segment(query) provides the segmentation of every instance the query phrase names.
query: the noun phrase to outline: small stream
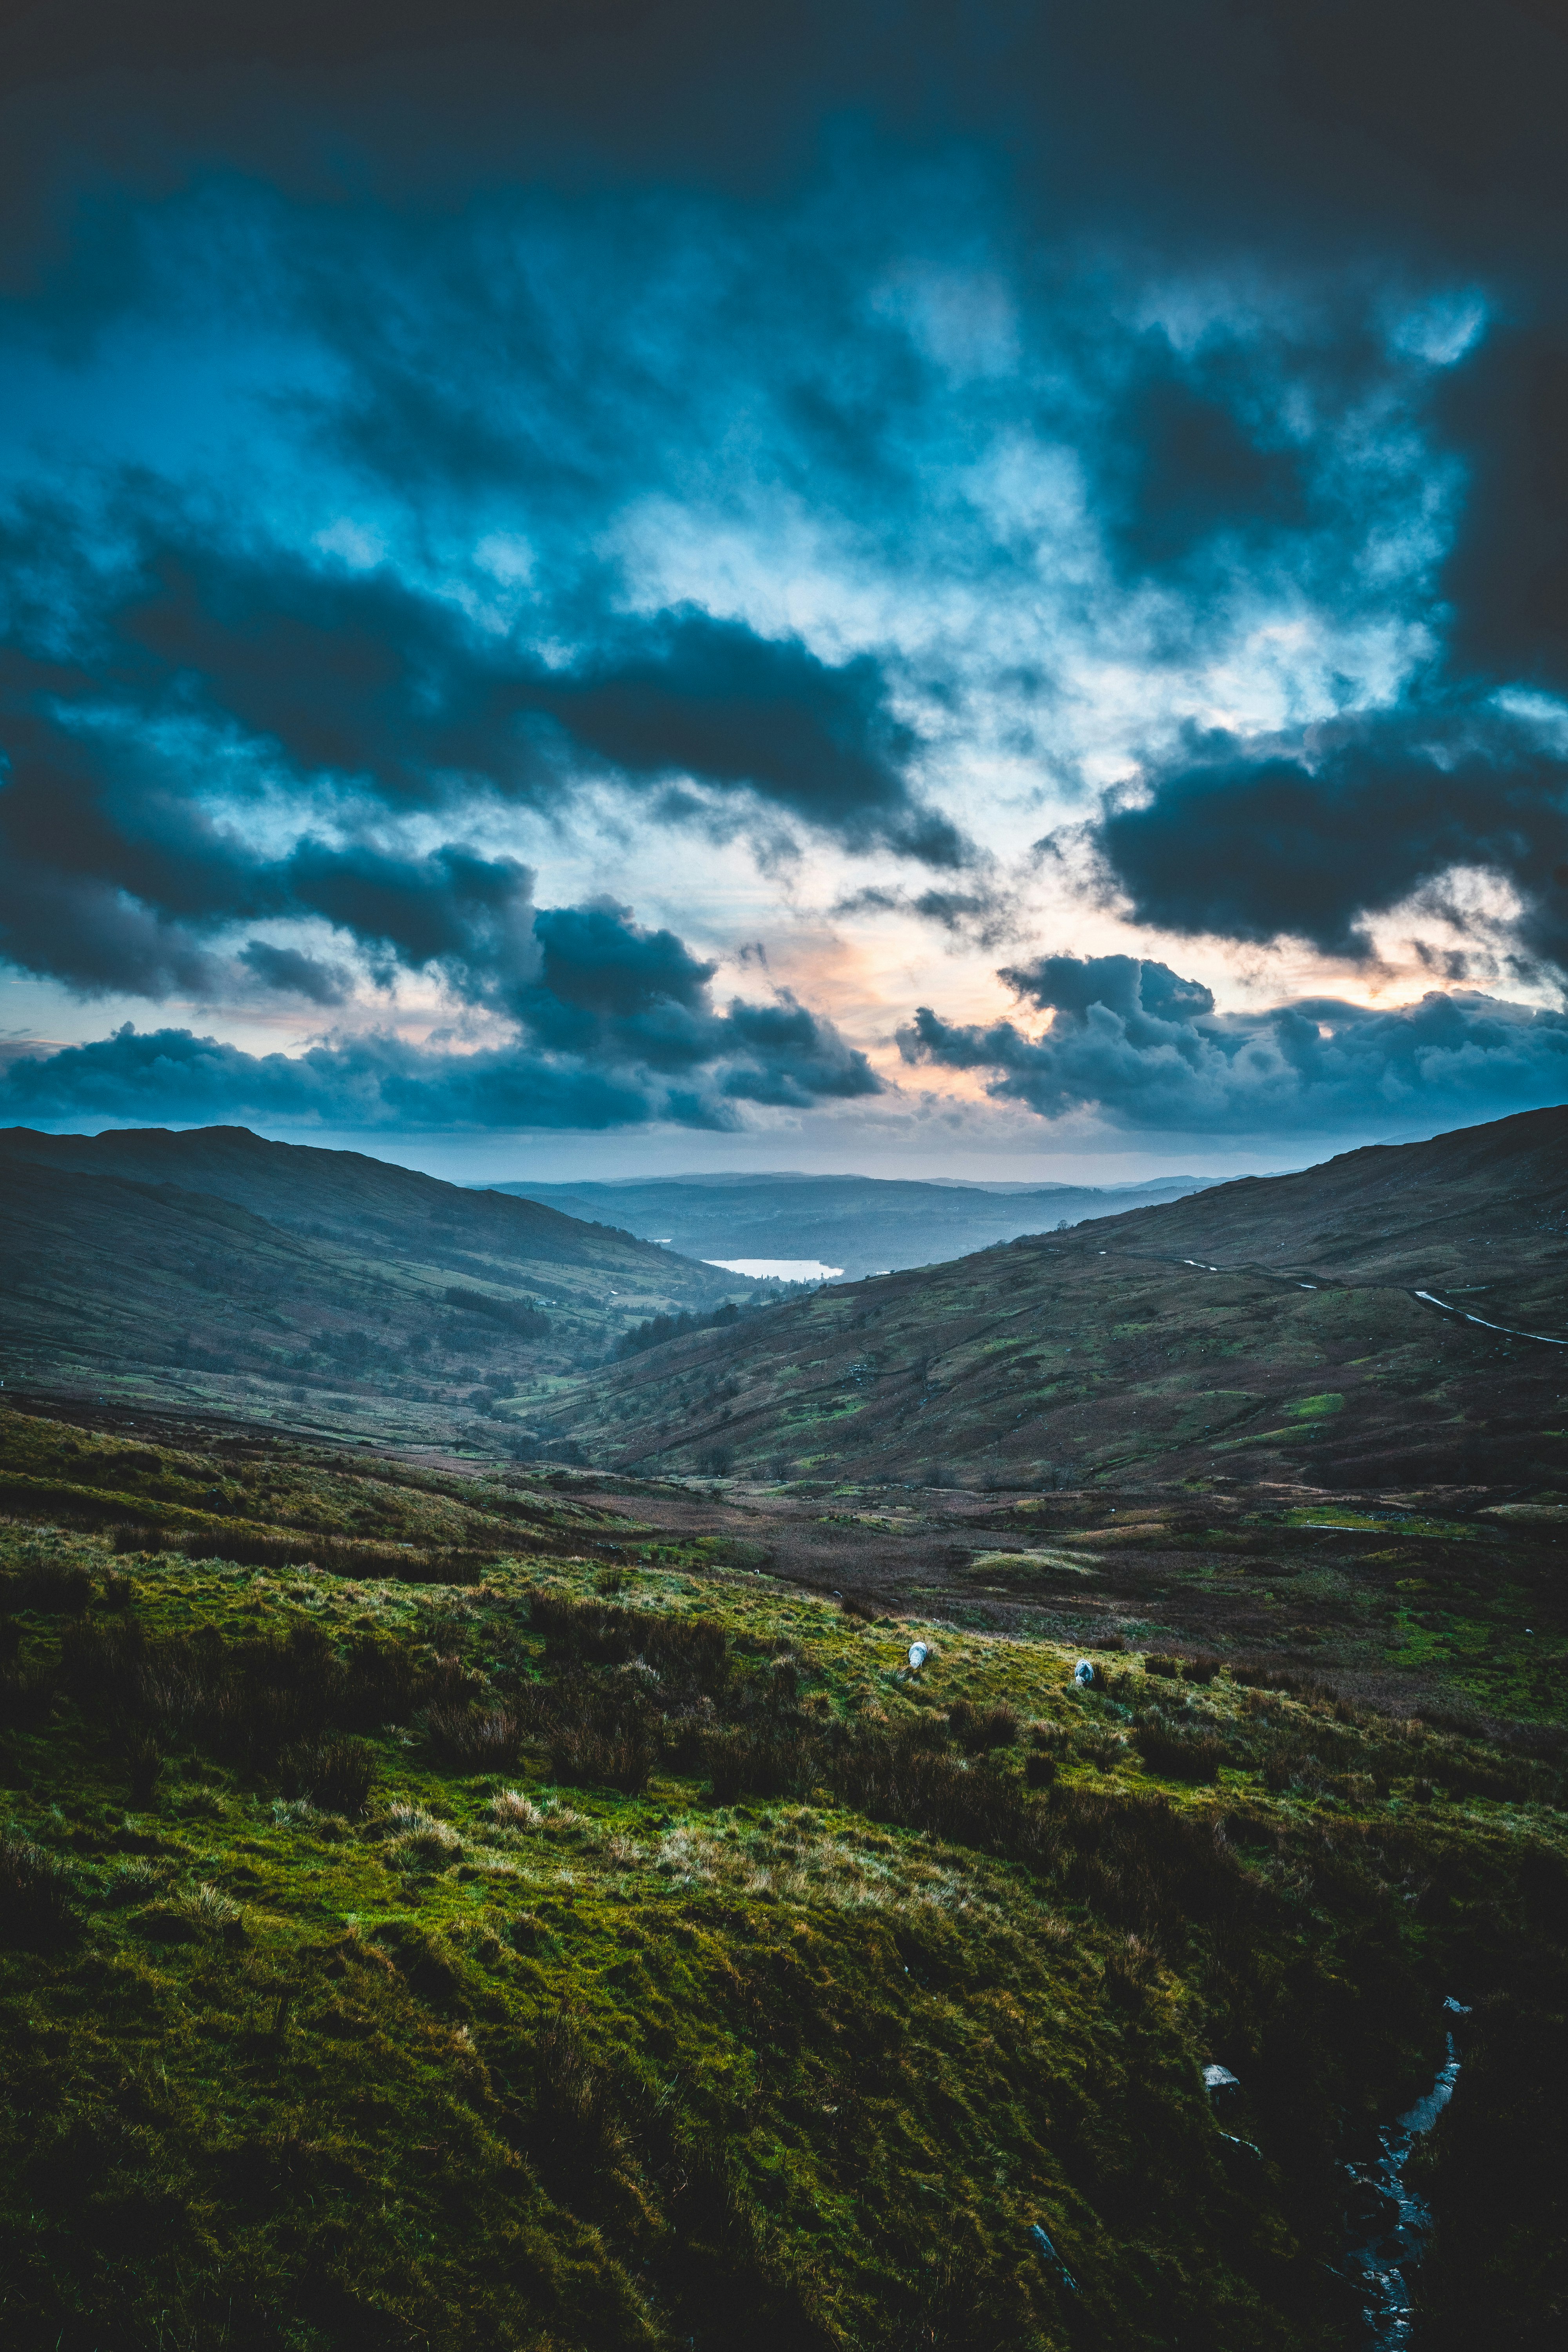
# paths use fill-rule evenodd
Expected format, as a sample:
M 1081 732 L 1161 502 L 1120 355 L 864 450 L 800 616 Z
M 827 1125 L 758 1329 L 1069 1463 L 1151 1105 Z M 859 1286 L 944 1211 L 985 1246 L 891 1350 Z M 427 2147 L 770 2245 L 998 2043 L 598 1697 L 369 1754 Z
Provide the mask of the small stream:
M 1430 2208 L 1407 2187 L 1404 2173 L 1416 2142 L 1431 2128 L 1450 2098 L 1461 2067 L 1452 2029 L 1447 2035 L 1446 2058 L 1426 2095 L 1379 2133 L 1379 2154 L 1368 2162 L 1344 2167 L 1352 2185 L 1347 2214 L 1346 2269 L 1364 2290 L 1365 2352 L 1405 2352 L 1412 2341 L 1414 2310 L 1408 2276 L 1420 2262 L 1433 2224 Z M 1456 2023 L 1470 2012 L 1451 1997 L 1443 2005 Z

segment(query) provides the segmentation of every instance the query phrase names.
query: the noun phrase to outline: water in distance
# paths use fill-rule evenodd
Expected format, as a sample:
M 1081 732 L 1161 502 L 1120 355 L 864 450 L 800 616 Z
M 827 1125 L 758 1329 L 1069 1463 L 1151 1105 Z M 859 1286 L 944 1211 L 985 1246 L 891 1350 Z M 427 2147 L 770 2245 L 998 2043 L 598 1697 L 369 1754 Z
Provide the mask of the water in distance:
M 787 1282 L 812 1282 L 834 1280 L 843 1274 L 844 1268 L 826 1265 L 817 1260 L 747 1258 L 743 1259 L 704 1261 L 750 1279 L 775 1279 Z

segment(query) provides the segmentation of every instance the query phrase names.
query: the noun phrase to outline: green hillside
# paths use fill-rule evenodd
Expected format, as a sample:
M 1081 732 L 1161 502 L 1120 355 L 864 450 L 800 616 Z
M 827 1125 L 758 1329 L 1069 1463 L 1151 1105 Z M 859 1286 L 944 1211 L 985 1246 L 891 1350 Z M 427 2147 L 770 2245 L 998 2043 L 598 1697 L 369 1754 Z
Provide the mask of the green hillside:
M 731 1473 L 752 1479 L 1050 1488 L 1116 1480 L 1290 1481 L 1366 1489 L 1455 1484 L 1551 1495 L 1568 1486 L 1568 1349 L 1550 1342 L 1568 1336 L 1568 1109 L 1531 1114 L 1422 1144 L 1355 1152 L 1300 1175 L 1231 1183 L 1174 1203 L 1021 1241 L 952 1264 L 820 1291 L 750 1325 L 675 1339 L 566 1392 L 543 1427 L 570 1430 L 595 1459 L 625 1470 Z M 1515 1338 L 1490 1324 L 1521 1325 L 1545 1339 Z
M 22 2352 L 216 2344 L 257 2352 L 334 2352 L 364 2346 L 789 2352 L 1351 2352 L 1364 2340 L 1344 2168 L 1434 2079 L 1457 1998 L 1468 2008 L 1459 2089 L 1422 2159 L 1438 2227 L 1423 2279 L 1436 2344 L 1545 2346 L 1563 2295 L 1568 1820 L 1562 1738 L 1357 1707 L 1303 1675 L 1100 1650 L 1095 1687 L 1078 1687 L 1074 1649 L 938 1621 L 854 1615 L 639 1517 L 653 1490 L 610 1504 L 563 1481 L 445 1478 L 253 1434 L 152 1442 L 0 1413 L 10 1519 L 0 1523 L 0 2335 Z M 1203 2067 L 1240 2078 L 1217 2103 Z
M 238 1128 L 52 1137 L 16 1129 L 0 1135 L 0 1373 L 9 1388 L 267 1418 L 285 1426 L 444 1444 L 519 1390 L 548 1396 L 562 1379 L 601 1356 L 627 1328 L 658 1312 L 708 1313 L 756 1287 L 605 1226 L 586 1224 L 531 1202 L 466 1190 L 360 1155 L 267 1142 Z

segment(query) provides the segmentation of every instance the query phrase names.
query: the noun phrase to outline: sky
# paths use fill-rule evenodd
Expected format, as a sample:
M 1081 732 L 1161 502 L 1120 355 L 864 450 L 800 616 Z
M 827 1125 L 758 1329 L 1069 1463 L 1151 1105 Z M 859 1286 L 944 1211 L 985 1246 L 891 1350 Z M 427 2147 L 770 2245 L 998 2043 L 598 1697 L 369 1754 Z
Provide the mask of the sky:
M 774 1168 L 1075 1181 L 1265 1171 L 1564 1100 L 1568 1079 L 1568 27 L 1546 0 L 1099 0 L 1099 5 L 565 0 L 58 0 L 0 28 L 0 1123 L 65 1129 L 236 1122 L 479 1180 Z

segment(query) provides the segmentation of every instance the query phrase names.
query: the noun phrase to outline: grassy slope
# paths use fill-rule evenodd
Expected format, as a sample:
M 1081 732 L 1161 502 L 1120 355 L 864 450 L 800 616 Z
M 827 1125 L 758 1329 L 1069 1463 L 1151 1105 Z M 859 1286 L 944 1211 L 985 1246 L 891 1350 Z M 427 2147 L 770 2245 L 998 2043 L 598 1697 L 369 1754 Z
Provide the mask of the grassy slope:
M 1465 1482 L 1558 1492 L 1568 1480 L 1568 1353 L 1439 1313 L 1409 1294 L 1429 1286 L 1496 1320 L 1568 1333 L 1568 1111 L 1510 1119 L 1426 1144 L 1352 1154 L 1299 1177 L 1250 1181 L 1053 1237 L 1020 1241 L 955 1264 L 841 1287 L 782 1308 L 766 1324 L 677 1340 L 563 1397 L 574 1435 L 616 1466 L 892 1481 L 929 1479 L 939 1465 L 965 1484 L 1070 1484 L 1110 1478 L 1293 1478 L 1357 1486 Z
M 1568 1540 L 1568 1507 L 1493 1505 L 1470 1492 L 1439 1498 L 1342 1496 L 1301 1487 L 1196 1494 L 1184 1488 L 1109 1504 L 1104 1495 L 897 1494 L 841 1489 L 812 1499 L 733 1485 L 703 1516 L 710 1533 L 750 1544 L 758 1564 L 881 1609 L 940 1615 L 965 1625 L 1079 1643 L 1120 1636 L 1141 1647 L 1207 1651 L 1241 1663 L 1265 1654 L 1311 1670 L 1370 1702 L 1429 1706 L 1500 1722 L 1561 1720 L 1568 1680 L 1568 1594 L 1562 1570 Z M 679 1509 L 649 1489 L 643 1508 L 660 1519 Z
M 543 1477 L 502 1473 L 481 1479 L 324 1446 L 312 1449 L 256 1431 L 142 1420 L 135 1440 L 107 1436 L 68 1422 L 11 1411 L 0 1415 L 0 1510 L 56 1522 L 65 1528 L 101 1531 L 117 1548 L 198 1549 L 205 1555 L 237 1560 L 276 1554 L 303 1561 L 356 1551 L 368 1567 L 414 1581 L 435 1578 L 456 1559 L 480 1563 L 521 1548 L 542 1554 L 592 1551 L 639 1530 L 625 1516 L 590 1508 Z
M 1123 1252 L 1147 1248 L 1164 1256 L 1210 1258 L 1333 1279 L 1426 1286 L 1461 1297 L 1480 1313 L 1505 1323 L 1543 1317 L 1546 1329 L 1568 1330 L 1568 1106 L 1492 1121 L 1411 1145 L 1367 1147 L 1289 1177 L 1242 1180 L 1155 1211 L 1137 1211 L 1093 1237 Z
M 566 1557 L 572 1517 L 602 1547 L 611 1522 L 552 1493 L 384 1477 L 384 1466 L 268 1447 L 202 1457 L 13 1423 L 15 1474 L 175 1512 L 223 1470 L 233 1504 L 357 1541 L 392 1502 L 411 1541 L 469 1545 L 515 1501 L 518 1554 L 464 1588 L 110 1549 L 103 1537 L 15 1520 L 0 1531 L 12 1657 L 0 1679 L 5 2092 L 0 2131 L 0 2323 L 16 2346 L 335 2345 L 811 2347 L 1323 2346 L 1354 2341 L 1352 2299 L 1334 2280 L 1338 2153 L 1430 2076 L 1448 1991 L 1476 2001 L 1483 2039 L 1436 2170 L 1511 2200 L 1496 2249 L 1458 2230 L 1433 2273 L 1521 2344 L 1563 2291 L 1560 2216 L 1506 2147 L 1507 2053 L 1527 2037 L 1537 2085 L 1561 2078 L 1568 1819 L 1558 1749 L 1500 1748 L 1295 1693 L 1151 1674 L 1138 1656 L 1108 1658 L 1109 1689 L 1079 1694 L 1060 1646 L 931 1624 L 935 1655 L 919 1680 L 901 1668 L 908 1625 L 869 1624 L 760 1577 L 714 1574 L 712 1549 L 616 1525 L 616 1566 Z M 308 1801 L 332 1726 L 363 1742 L 365 1802 Z M 1215 2057 L 1243 2077 L 1243 2108 L 1220 2129 L 1197 2074 Z M 651 1779 L 619 1793 L 597 1771 L 639 1740 Z M 1075 2296 L 1026 2234 L 1039 2222 L 1073 2271 Z M 965 1759 L 999 1701 L 1001 1746 Z M 518 1745 L 478 1766 L 464 1739 Z
M 737 1289 L 734 1278 L 530 1202 L 477 1193 L 354 1154 L 264 1142 L 239 1129 L 56 1138 L 14 1129 L 0 1139 L 0 1340 L 7 1381 L 275 1417 L 293 1427 L 358 1427 L 367 1434 L 442 1439 L 491 1402 L 485 1382 L 540 1396 L 647 1314 L 712 1308 Z M 446 1301 L 452 1287 L 543 1317 L 523 1330 Z

